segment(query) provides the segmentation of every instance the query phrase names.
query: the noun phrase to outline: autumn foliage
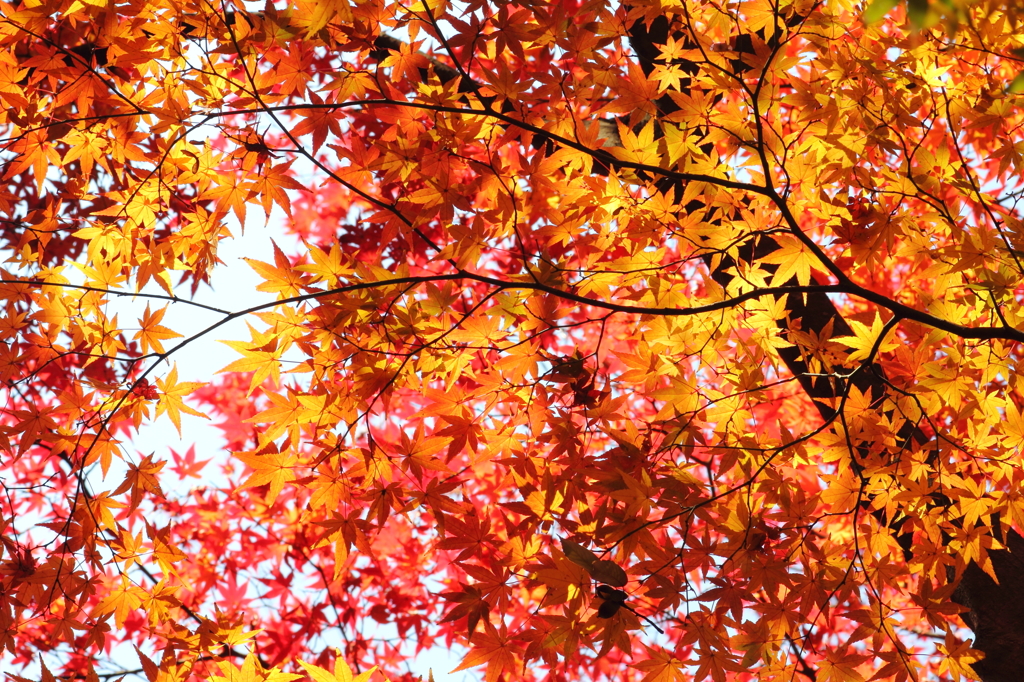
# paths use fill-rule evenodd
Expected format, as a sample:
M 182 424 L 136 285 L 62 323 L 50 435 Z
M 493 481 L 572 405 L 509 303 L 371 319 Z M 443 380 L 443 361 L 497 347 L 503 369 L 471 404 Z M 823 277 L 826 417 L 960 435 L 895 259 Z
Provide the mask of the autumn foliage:
M 520 0 L 267 0 L 23 0 L 0 3 L 0 381 L 0 650 L 15 680 L 337 682 L 429 679 L 416 655 L 452 645 L 464 658 L 455 675 L 511 680 L 814 680 L 818 682 L 1017 679 L 1024 650 L 1024 488 L 1024 284 L 1022 35 L 1016 10 L 990 0 L 970 4 L 839 0 Z M 244 310 L 217 296 L 218 245 L 247 225 L 288 230 L 270 262 L 248 261 L 276 302 Z M 188 428 L 187 415 L 209 418 L 224 434 L 222 451 L 132 440 L 153 419 Z M 207 384 L 182 379 L 175 364 L 223 339 L 237 357 Z M 163 318 L 183 306 L 211 320 L 204 332 L 184 337 Z M 244 317 L 250 338 L 224 338 L 220 326 Z

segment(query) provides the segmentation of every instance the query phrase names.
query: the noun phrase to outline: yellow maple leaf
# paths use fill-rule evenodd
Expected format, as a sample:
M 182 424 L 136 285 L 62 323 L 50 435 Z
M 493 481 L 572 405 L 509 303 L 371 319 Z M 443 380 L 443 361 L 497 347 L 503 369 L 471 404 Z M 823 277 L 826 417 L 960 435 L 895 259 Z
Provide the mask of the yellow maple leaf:
M 351 669 L 345 660 L 339 654 L 335 659 L 333 673 L 323 668 L 300 660 L 300 664 L 310 676 L 313 682 L 365 682 L 377 669 L 376 665 L 368 670 L 354 676 Z
M 877 352 L 888 352 L 894 350 L 900 345 L 898 340 L 886 340 L 892 335 L 893 329 L 889 329 L 885 334 L 886 339 L 881 338 L 885 326 L 876 310 L 874 321 L 870 327 L 863 323 L 856 320 L 851 320 L 851 325 L 854 335 L 836 337 L 831 340 L 843 344 L 853 350 L 848 357 L 849 362 L 855 362 L 868 359 L 877 342 Z
M 116 627 L 121 628 L 130 613 L 141 606 L 146 593 L 140 588 L 130 583 L 127 575 L 121 575 L 121 586 L 112 588 L 108 594 L 101 600 L 94 611 L 94 615 L 99 616 L 114 612 Z
M 156 418 L 166 411 L 180 435 L 181 431 L 180 413 L 184 413 L 208 419 L 207 415 L 185 404 L 183 398 L 204 385 L 200 382 L 178 382 L 176 364 L 165 378 L 156 380 L 158 387 L 161 392 L 156 412 Z
M 971 680 L 976 680 L 980 679 L 973 669 L 972 664 L 984 659 L 984 652 L 971 648 L 971 641 L 960 641 L 951 633 L 946 633 L 945 644 L 939 644 L 937 648 L 945 656 L 940 663 L 939 674 L 947 670 L 954 681 L 959 682 L 962 676 Z
M 822 476 L 828 486 L 821 494 L 822 501 L 829 506 L 833 513 L 845 513 L 852 509 L 859 499 L 861 492 L 861 483 L 848 469 L 838 474 Z
M 1007 400 L 1005 407 L 1005 418 L 1003 422 L 1004 440 L 1004 446 L 1008 448 L 1024 448 L 1024 417 L 1021 412 L 1011 400 Z
M 781 248 L 761 259 L 762 263 L 779 265 L 768 286 L 774 287 L 785 285 L 788 281 L 795 277 L 801 286 L 807 286 L 811 280 L 811 271 L 816 270 L 827 275 L 828 271 L 818 259 L 803 242 L 786 234 L 775 239 Z
M 133 336 L 133 340 L 139 340 L 142 346 L 142 353 L 147 354 L 152 349 L 161 354 L 166 353 L 162 344 L 163 339 L 180 338 L 182 335 L 160 324 L 167 309 L 166 306 L 154 312 L 150 311 L 148 303 L 143 316 L 139 321 L 140 330 Z
M 638 133 L 634 133 L 629 127 L 620 122 L 618 124 L 619 136 L 621 143 L 621 148 L 611 148 L 612 154 L 621 160 L 651 166 L 661 166 L 661 157 L 659 153 L 659 145 L 654 139 L 653 118 Z
M 309 278 L 303 274 L 304 268 L 295 267 L 272 239 L 275 263 L 273 265 L 258 260 L 247 258 L 242 259 L 266 281 L 257 286 L 257 290 L 277 294 L 279 299 L 295 296 L 301 294 Z
M 301 675 L 290 673 L 285 673 L 276 668 L 265 669 L 254 654 L 249 652 L 240 668 L 230 661 L 221 661 L 217 664 L 220 669 L 220 674 L 210 675 L 211 682 L 290 682 L 301 677 Z
M 337 243 L 333 243 L 329 251 L 322 250 L 314 244 L 307 245 L 308 252 L 315 264 L 300 265 L 294 269 L 300 272 L 306 272 L 312 275 L 312 282 L 324 282 L 328 288 L 337 287 L 342 278 L 347 277 L 354 271 L 348 266 L 349 258 L 347 254 L 343 254 Z
M 253 372 L 248 393 L 250 395 L 266 378 L 271 377 L 276 385 L 279 385 L 280 371 L 280 358 L 286 347 L 278 345 L 278 337 L 272 333 L 260 333 L 250 325 L 249 329 L 252 341 L 220 341 L 240 352 L 244 356 L 218 371 L 218 373 L 235 372 Z

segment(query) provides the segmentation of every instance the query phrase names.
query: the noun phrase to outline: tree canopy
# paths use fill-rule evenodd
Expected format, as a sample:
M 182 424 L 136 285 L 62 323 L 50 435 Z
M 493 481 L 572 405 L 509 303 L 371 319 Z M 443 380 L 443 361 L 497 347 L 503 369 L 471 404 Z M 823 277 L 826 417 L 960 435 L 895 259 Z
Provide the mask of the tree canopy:
M 0 650 L 16 680 L 279 682 L 428 679 L 410 660 L 435 646 L 463 647 L 462 669 L 491 682 L 522 680 L 742 681 L 1017 680 L 1024 665 L 1024 466 L 1024 393 L 1018 379 L 1024 355 L 1023 36 L 1017 12 L 1001 2 L 949 3 L 831 0 L 464 0 L 24 0 L 0 3 L 0 381 Z M 272 262 L 248 261 L 276 301 L 245 310 L 217 297 L 218 244 L 278 214 L 299 248 L 275 245 Z M 208 418 L 223 432 L 224 450 L 178 453 L 162 443 L 133 444 L 132 435 L 155 419 L 182 427 L 182 414 Z M 206 384 L 181 379 L 174 362 L 223 339 L 237 358 Z M 164 323 L 168 309 L 185 307 L 212 320 L 204 331 L 186 336 Z M 220 326 L 244 317 L 250 338 L 222 338 Z M 121 299 L 145 306 L 136 317 L 117 313 Z

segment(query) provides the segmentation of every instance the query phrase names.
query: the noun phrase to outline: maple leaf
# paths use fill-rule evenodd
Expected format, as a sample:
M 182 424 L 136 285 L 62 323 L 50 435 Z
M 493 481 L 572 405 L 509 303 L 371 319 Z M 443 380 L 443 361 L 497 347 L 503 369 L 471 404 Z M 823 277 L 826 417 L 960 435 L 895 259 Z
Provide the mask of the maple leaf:
M 869 358 L 873 349 L 877 348 L 877 352 L 889 352 L 893 350 L 899 345 L 898 341 L 888 340 L 893 331 L 891 327 L 886 331 L 886 325 L 882 322 L 880 314 L 876 312 L 872 323 L 870 327 L 856 320 L 851 321 L 854 335 L 833 337 L 833 341 L 843 344 L 852 350 L 848 357 L 849 362 L 863 361 Z M 885 338 L 883 338 L 883 331 L 885 331 Z
M 1018 207 L 1024 150 L 1015 8 L 1004 2 L 870 2 L 595 3 L 549 0 L 521 4 L 319 0 L 238 4 L 32 0 L 5 8 L 0 55 L 0 261 L 0 500 L 0 646 L 21 675 L 40 655 L 65 678 L 92 679 L 132 646 L 148 681 L 310 679 L 345 682 L 375 664 L 413 678 L 410 656 L 442 642 L 461 648 L 486 679 L 642 679 L 647 682 L 816 676 L 821 680 L 961 678 L 1024 669 L 1024 608 L 1018 608 L 1024 511 L 1024 431 L 1018 378 L 1024 362 L 1024 224 Z M 197 462 L 194 449 L 165 458 L 147 427 L 195 414 L 190 396 L 200 399 L 231 445 Z M 207 352 L 210 332 L 245 316 L 251 339 L 227 342 L 236 357 L 202 389 L 171 372 L 151 382 L 157 364 Z M 224 294 L 226 241 L 243 228 L 242 249 L 272 236 L 272 258 L 247 262 L 275 301 L 249 306 Z M 181 339 L 170 307 L 203 315 L 203 331 Z M 672 628 L 655 636 L 644 614 L 677 614 Z M 950 634 L 967 624 L 986 634 L 970 645 Z M 341 628 L 347 660 L 323 647 Z M 252 204 L 264 208 L 265 225 L 244 224 Z M 166 470 L 197 484 L 168 489 Z M 920 657 L 920 641 L 941 642 Z
M 161 354 L 166 353 L 161 341 L 168 339 L 181 337 L 182 335 L 160 324 L 167 309 L 166 306 L 154 313 L 150 312 L 148 303 L 144 315 L 140 322 L 140 330 L 132 338 L 141 342 L 143 354 L 148 353 L 151 348 L 156 352 Z
M 312 133 L 312 147 L 315 151 L 320 149 L 331 134 L 337 137 L 343 137 L 337 114 L 328 107 L 317 107 L 301 110 L 298 114 L 303 118 L 295 127 L 291 133 L 297 138 Z M 324 104 L 322 99 L 317 93 L 313 93 L 309 96 L 314 104 Z
M 178 573 L 175 565 L 187 558 L 184 552 L 179 548 L 171 537 L 170 526 L 161 528 L 151 525 L 148 521 L 144 521 L 147 534 L 152 544 L 152 556 L 156 559 L 162 570 L 174 574 Z
M 260 199 L 266 215 L 269 220 L 273 205 L 277 205 L 287 214 L 291 212 L 291 202 L 286 189 L 301 190 L 306 188 L 289 175 L 290 161 L 288 163 L 267 167 L 253 185 L 253 191 Z
M 645 646 L 650 659 L 631 666 L 644 672 L 643 682 L 685 682 L 686 678 L 683 668 L 684 662 L 675 657 L 671 653 Z
M 841 655 L 830 653 L 818 665 L 818 674 L 824 682 L 865 682 L 865 677 L 856 670 L 857 666 L 864 662 L 865 657 L 860 655 Z
M 239 488 L 245 488 L 265 485 L 269 486 L 265 500 L 267 505 L 272 505 L 282 490 L 285 484 L 296 480 L 295 468 L 299 460 L 293 453 L 286 452 L 238 452 L 233 455 L 254 470 Z
M 170 469 L 183 479 L 191 477 L 198 478 L 202 478 L 202 472 L 205 465 L 211 461 L 210 459 L 196 461 L 195 456 L 195 444 L 189 446 L 189 448 L 184 455 L 179 455 L 173 448 L 170 451 L 175 464 Z
M 487 621 L 484 621 L 485 631 L 474 636 L 472 641 L 474 646 L 461 664 L 451 671 L 452 673 L 481 665 L 487 665 L 484 678 L 486 682 L 496 682 L 503 673 L 510 673 L 516 669 L 516 659 L 521 649 L 509 641 L 505 625 L 501 623 L 500 628 L 496 628 Z
M 417 69 L 426 67 L 429 63 L 425 57 L 418 52 L 418 45 L 414 44 L 402 44 L 399 50 L 393 52 L 381 62 L 381 67 L 392 67 L 395 79 L 401 79 L 406 78 L 414 75 Z
M 177 368 L 175 364 L 165 378 L 157 379 L 157 385 L 161 391 L 158 402 L 156 413 L 157 417 L 166 412 L 180 434 L 181 430 L 180 414 L 183 413 L 208 419 L 207 415 L 185 404 L 183 398 L 204 385 L 198 382 L 178 382 Z
M 340 653 L 336 650 L 333 673 L 327 670 L 300 660 L 300 664 L 314 682 L 365 682 L 377 670 L 376 666 L 354 676 L 351 669 Z
M 979 679 L 977 675 L 971 666 L 979 661 L 983 660 L 984 654 L 970 647 L 971 642 L 958 641 L 952 633 L 946 633 L 945 642 L 937 646 L 948 658 L 944 659 L 942 669 L 946 669 L 955 681 L 959 682 L 961 676 L 970 679 Z
M 658 146 L 654 141 L 653 120 L 648 122 L 640 132 L 635 134 L 625 125 L 619 122 L 619 137 L 622 147 L 621 149 L 613 149 L 612 153 L 621 160 L 644 165 L 657 166 L 661 165 L 661 158 L 658 150 Z
M 287 348 L 280 343 L 278 335 L 271 332 L 261 333 L 250 325 L 249 330 L 251 337 L 251 342 L 235 341 L 220 341 L 240 352 L 244 357 L 235 361 L 218 371 L 218 373 L 235 372 L 252 372 L 248 394 L 250 394 L 268 378 L 272 379 L 275 385 L 280 385 L 280 357 Z
M 778 238 L 777 242 L 780 248 L 761 259 L 762 263 L 779 265 L 770 281 L 769 286 L 782 286 L 794 277 L 802 287 L 810 284 L 813 270 L 826 275 L 830 273 L 811 251 L 804 242 L 789 235 Z
M 257 195 L 256 185 L 252 182 L 248 182 L 233 175 L 226 178 L 215 186 L 207 190 L 206 196 L 217 202 L 218 210 L 224 213 L 233 211 L 239 222 L 244 224 L 246 213 L 246 204 Z
M 159 473 L 167 463 L 163 461 L 153 461 L 153 455 L 149 455 L 137 464 L 129 463 L 128 472 L 123 482 L 117 489 L 113 491 L 112 495 L 118 495 L 130 490 L 131 496 L 129 512 L 134 511 L 140 504 L 144 493 L 152 493 L 159 496 L 163 495 L 159 481 Z
M 95 614 L 99 616 L 114 612 L 115 622 L 118 628 L 123 626 L 130 613 L 141 606 L 146 593 L 138 586 L 131 584 L 127 576 L 121 576 L 119 587 L 114 588 L 95 606 Z
M 280 298 L 292 297 L 301 293 L 308 278 L 304 277 L 300 268 L 295 268 L 288 258 L 281 250 L 276 243 L 272 242 L 275 260 L 275 266 L 251 259 L 244 259 L 255 272 L 265 278 L 266 281 L 258 286 L 258 290 L 273 293 L 277 293 Z
M 119 561 L 123 561 L 126 570 L 136 563 L 139 563 L 145 552 L 142 535 L 141 533 L 133 536 L 124 529 L 120 529 L 120 537 L 116 539 L 112 542 L 112 546 L 117 552 L 116 557 Z
M 254 653 L 250 652 L 239 667 L 233 661 L 221 661 L 217 663 L 218 673 L 211 675 L 209 679 L 219 682 L 289 682 L 301 678 L 299 674 L 282 672 L 276 668 L 265 669 Z
M 462 592 L 447 592 L 440 594 L 444 598 L 457 604 L 445 616 L 441 622 L 448 622 L 457 620 L 466 617 L 467 621 L 468 637 L 472 637 L 481 619 L 488 623 L 488 616 L 491 606 L 483 597 L 480 591 L 476 586 L 461 584 Z
M 307 272 L 312 275 L 311 282 L 324 282 L 328 288 L 335 288 L 343 278 L 347 278 L 353 274 L 349 259 L 340 249 L 337 243 L 334 243 L 329 250 L 323 250 L 314 245 L 309 245 L 309 254 L 314 264 L 300 265 L 295 269 L 301 272 Z

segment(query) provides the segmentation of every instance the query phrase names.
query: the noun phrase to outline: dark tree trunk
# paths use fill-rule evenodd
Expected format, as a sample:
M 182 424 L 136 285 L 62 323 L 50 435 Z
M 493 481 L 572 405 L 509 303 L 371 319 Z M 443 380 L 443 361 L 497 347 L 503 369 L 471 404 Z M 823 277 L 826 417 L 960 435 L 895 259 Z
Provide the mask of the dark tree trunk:
M 999 580 L 998 584 L 975 563 L 970 563 L 953 595 L 953 600 L 970 610 L 962 614 L 962 619 L 975 633 L 974 648 L 985 653 L 985 658 L 972 666 L 983 682 L 1019 682 L 1024 679 L 1024 537 L 1011 530 L 1006 541 L 1007 549 L 989 552 L 994 570 Z

